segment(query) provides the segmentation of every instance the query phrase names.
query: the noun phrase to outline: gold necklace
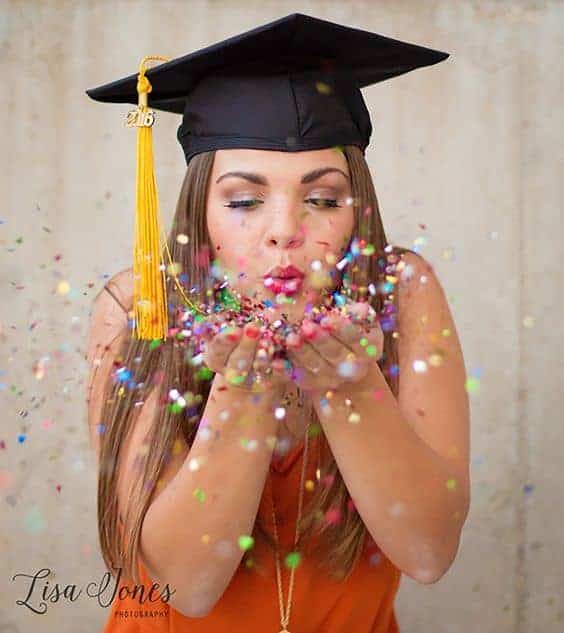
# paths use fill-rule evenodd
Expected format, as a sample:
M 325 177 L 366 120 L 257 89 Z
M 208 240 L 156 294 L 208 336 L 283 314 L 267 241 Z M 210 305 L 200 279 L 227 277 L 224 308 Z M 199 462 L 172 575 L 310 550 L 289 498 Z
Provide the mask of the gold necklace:
M 279 550 L 277 549 L 275 555 L 280 616 L 282 630 L 278 633 L 290 633 L 288 629 L 291 608 L 291 604 L 294 582 L 294 577 L 295 567 L 291 568 L 286 612 L 284 613 Z M 296 547 L 299 533 L 299 522 L 301 517 L 304 485 L 304 479 L 306 468 L 308 452 L 310 420 L 306 428 L 304 453 L 303 453 L 298 506 L 298 513 L 296 521 L 294 548 Z M 279 547 L 275 512 L 273 491 L 271 485 L 271 495 L 272 511 L 274 534 L 277 548 Z M 303 394 L 299 389 L 300 402 L 303 404 Z

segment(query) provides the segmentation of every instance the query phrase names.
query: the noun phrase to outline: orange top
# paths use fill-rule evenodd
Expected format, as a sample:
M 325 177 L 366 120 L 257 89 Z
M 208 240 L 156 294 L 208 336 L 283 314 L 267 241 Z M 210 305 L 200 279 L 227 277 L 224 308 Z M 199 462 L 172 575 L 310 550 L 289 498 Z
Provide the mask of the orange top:
M 394 607 L 394 599 L 400 584 L 401 573 L 367 534 L 363 552 L 350 576 L 343 582 L 337 582 L 314 568 L 314 564 L 303 556 L 296 570 L 288 630 L 293 633 L 399 633 Z M 246 633 L 254 632 L 277 633 L 281 630 L 279 604 L 274 553 L 264 544 L 257 541 L 254 546 L 256 554 L 264 566 L 249 567 L 239 566 L 221 598 L 209 614 L 201 618 L 187 617 L 162 600 L 140 602 L 138 597 L 114 597 L 103 633 Z M 259 516 L 272 534 L 272 515 L 271 494 L 273 494 L 279 541 L 290 547 L 294 542 L 304 441 L 287 453 L 281 462 L 271 465 L 259 508 Z M 323 437 L 321 433 L 309 439 L 308 460 L 305 477 L 314 481 Z M 290 573 L 281 556 L 281 572 L 284 610 L 287 604 Z M 139 561 L 140 577 L 148 593 L 153 582 Z M 303 513 L 311 494 L 305 489 L 303 497 Z M 163 591 L 160 586 L 156 591 L 157 597 Z

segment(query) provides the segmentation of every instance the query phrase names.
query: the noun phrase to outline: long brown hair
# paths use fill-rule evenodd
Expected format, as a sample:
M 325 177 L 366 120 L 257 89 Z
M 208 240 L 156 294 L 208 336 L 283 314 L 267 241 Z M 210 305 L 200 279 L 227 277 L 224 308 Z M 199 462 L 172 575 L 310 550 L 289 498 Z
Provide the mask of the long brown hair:
M 171 335 L 161 344 L 133 338 L 129 327 L 117 357 L 120 373 L 129 380 L 116 380 L 116 372 L 109 376 L 105 388 L 103 411 L 104 431 L 100 437 L 98 492 L 98 526 L 102 555 L 110 573 L 115 574 L 114 567 L 121 567 L 123 579 L 139 582 L 137 568 L 142 524 L 165 465 L 175 449 L 175 441 L 182 437 L 191 448 L 210 390 L 213 373 L 191 362 L 190 348 Z M 374 247 L 373 255 L 356 257 L 344 277 L 358 298 L 366 298 L 379 315 L 384 332 L 384 349 L 379 365 L 391 390 L 397 398 L 399 386 L 397 341 L 393 335 L 397 300 L 393 285 L 385 278 L 393 273 L 402 253 L 410 249 L 388 245 L 370 172 L 361 150 L 354 145 L 340 148 L 347 160 L 351 177 L 355 224 L 352 234 Z M 323 481 L 330 481 L 329 485 L 317 485 L 300 521 L 299 550 L 314 535 L 319 536 L 318 545 L 310 550 L 319 567 L 328 562 L 330 575 L 337 580 L 346 580 L 362 552 L 367 530 L 358 512 L 349 509 L 350 496 L 312 405 L 308 409 L 314 432 L 319 433 L 325 457 L 320 469 Z M 206 225 L 206 207 L 207 189 L 215 152 L 198 153 L 188 164 L 167 242 L 167 246 L 184 291 L 196 305 L 209 303 L 209 273 L 213 255 Z M 121 450 L 125 439 L 132 430 L 142 405 L 154 389 L 158 390 L 159 406 L 145 441 L 145 450 L 137 458 L 137 474 L 121 526 L 117 500 L 117 481 Z M 169 328 L 179 327 L 177 307 L 184 303 L 172 275 L 167 275 L 167 295 L 169 303 Z M 175 387 L 182 394 L 190 393 L 188 405 L 180 414 L 167 404 L 169 391 Z M 263 539 L 274 551 L 276 544 L 257 516 L 252 534 L 255 539 Z M 327 522 L 322 519 L 330 509 L 340 511 L 341 522 Z M 241 564 L 254 563 L 251 549 L 242 558 Z M 168 263 L 168 254 L 163 250 L 164 261 Z M 181 235 L 189 236 L 188 241 L 177 238 Z M 343 290 L 342 279 L 337 290 Z

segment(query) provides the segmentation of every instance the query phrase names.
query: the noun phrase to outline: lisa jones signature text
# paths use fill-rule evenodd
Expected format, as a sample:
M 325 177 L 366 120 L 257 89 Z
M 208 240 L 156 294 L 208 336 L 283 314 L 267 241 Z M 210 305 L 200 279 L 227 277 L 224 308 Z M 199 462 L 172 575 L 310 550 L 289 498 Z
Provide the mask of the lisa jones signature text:
M 109 571 L 105 572 L 99 583 L 90 581 L 85 587 L 80 588 L 75 584 L 62 585 L 58 583 L 52 584 L 45 580 L 51 573 L 50 568 L 42 568 L 33 575 L 21 573 L 15 574 L 12 579 L 22 578 L 27 588 L 27 594 L 23 600 L 17 600 L 15 604 L 26 607 L 36 614 L 45 614 L 48 608 L 47 603 L 56 603 L 62 600 L 73 602 L 84 592 L 89 598 L 95 598 L 101 607 L 108 608 L 116 597 L 120 600 L 128 598 L 137 599 L 140 605 L 150 602 L 160 601 L 167 603 L 176 590 L 172 590 L 167 583 L 159 593 L 159 583 L 154 583 L 149 587 L 135 584 L 132 589 L 127 583 L 120 586 L 122 570 L 117 567 L 118 573 L 114 578 Z M 114 583 L 110 586 L 113 577 Z

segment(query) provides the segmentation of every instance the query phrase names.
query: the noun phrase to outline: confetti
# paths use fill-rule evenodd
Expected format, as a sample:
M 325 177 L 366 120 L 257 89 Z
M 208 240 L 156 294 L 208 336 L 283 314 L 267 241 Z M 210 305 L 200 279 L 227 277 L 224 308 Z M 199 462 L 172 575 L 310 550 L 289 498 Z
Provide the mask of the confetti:
M 29 533 L 36 534 L 42 531 L 45 527 L 45 521 L 40 511 L 36 506 L 32 506 L 26 514 L 24 521 L 25 528 Z
M 201 488 L 197 488 L 193 491 L 193 495 L 200 503 L 204 503 L 206 499 L 206 494 Z
M 245 535 L 241 535 L 238 540 L 239 546 L 241 550 L 246 551 L 250 549 L 254 546 L 254 538 L 251 536 Z
M 297 552 L 290 552 L 285 558 L 285 566 L 289 569 L 294 569 L 298 567 L 301 561 L 301 555 Z

